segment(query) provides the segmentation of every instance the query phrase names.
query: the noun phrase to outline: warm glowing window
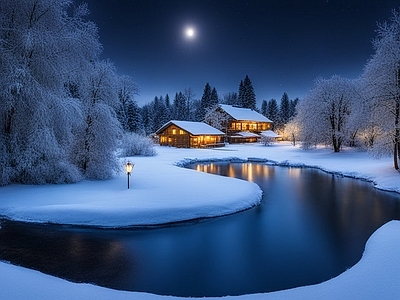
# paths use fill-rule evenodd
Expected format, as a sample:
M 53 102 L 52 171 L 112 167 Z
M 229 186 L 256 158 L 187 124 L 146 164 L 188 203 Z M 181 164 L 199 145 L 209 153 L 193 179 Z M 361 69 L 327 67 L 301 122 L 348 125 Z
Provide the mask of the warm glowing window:
M 257 130 L 257 124 L 255 123 L 251 123 L 253 124 L 249 124 L 249 130 Z
M 235 123 L 236 129 L 237 130 L 241 130 L 241 123 Z
M 184 133 L 185 132 L 181 129 L 179 132 L 180 135 L 183 135 Z
M 172 129 L 172 134 L 175 135 L 176 133 L 176 129 Z

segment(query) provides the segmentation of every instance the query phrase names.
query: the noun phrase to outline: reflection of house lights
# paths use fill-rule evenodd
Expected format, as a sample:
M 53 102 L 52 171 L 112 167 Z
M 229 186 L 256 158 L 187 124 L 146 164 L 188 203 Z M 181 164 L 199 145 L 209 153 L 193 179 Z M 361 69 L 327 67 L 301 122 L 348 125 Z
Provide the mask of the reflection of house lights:
M 288 172 L 290 177 L 296 178 L 300 178 L 301 169 L 299 168 L 289 168 L 289 171 Z

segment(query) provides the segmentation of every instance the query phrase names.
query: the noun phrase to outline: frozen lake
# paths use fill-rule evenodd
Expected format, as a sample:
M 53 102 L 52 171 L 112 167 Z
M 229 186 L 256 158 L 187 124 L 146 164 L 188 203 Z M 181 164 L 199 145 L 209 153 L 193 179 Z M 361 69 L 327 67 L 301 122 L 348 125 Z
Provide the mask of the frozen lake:
M 117 289 L 149 292 L 159 294 L 185 296 L 212 296 L 235 295 L 278 290 L 321 282 L 336 276 L 355 264 L 361 257 L 366 241 L 374 231 L 389 220 L 400 219 L 400 195 L 376 190 L 370 183 L 335 176 L 311 169 L 273 167 L 262 164 L 222 163 L 210 163 L 192 166 L 195 170 L 236 177 L 256 182 L 265 191 L 261 205 L 246 211 L 224 217 L 190 222 L 168 227 L 121 230 L 105 230 L 47 225 L 34 225 L 3 221 L 0 233 L 0 259 L 74 281 L 92 283 Z M 222 186 L 214 193 L 223 193 L 230 186 Z M 202 193 L 200 189 L 192 193 Z

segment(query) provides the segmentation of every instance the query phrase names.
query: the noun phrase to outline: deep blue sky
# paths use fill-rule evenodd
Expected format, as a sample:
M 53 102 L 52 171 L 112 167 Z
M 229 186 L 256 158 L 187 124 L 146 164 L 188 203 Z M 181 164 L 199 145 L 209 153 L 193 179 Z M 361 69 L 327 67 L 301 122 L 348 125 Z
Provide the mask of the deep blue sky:
M 253 84 L 259 106 L 263 99 L 268 100 L 275 97 L 279 102 L 284 91 L 291 99 L 303 97 L 309 90 L 318 76 L 329 77 L 336 74 L 353 79 L 360 75 L 367 60 L 373 53 L 372 42 L 378 22 L 389 20 L 393 8 L 400 8 L 400 0 L 355 0 L 351 1 L 327 0 L 296 1 L 276 0 L 239 1 L 143 0 L 74 0 L 88 3 L 91 11 L 89 18 L 97 24 L 104 49 L 102 58 L 107 58 L 114 62 L 119 73 L 130 75 L 141 88 L 140 95 L 136 97 L 140 106 L 157 96 L 169 94 L 172 100 L 175 93 L 191 87 L 200 99 L 206 82 L 216 88 L 220 96 L 228 92 L 237 92 L 240 81 L 248 74 Z M 184 28 L 191 24 L 196 30 L 196 37 L 190 40 L 185 37 Z

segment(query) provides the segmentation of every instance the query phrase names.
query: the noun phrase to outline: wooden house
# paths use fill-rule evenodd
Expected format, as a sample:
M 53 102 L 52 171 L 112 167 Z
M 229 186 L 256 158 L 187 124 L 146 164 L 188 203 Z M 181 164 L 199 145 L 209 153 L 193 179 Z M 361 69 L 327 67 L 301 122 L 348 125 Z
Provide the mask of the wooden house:
M 204 123 L 200 122 L 180 121 L 172 120 L 163 125 L 156 133 L 159 137 L 159 142 L 161 146 L 171 146 L 181 148 L 197 148 L 220 147 L 224 146 L 224 133 Z
M 235 106 L 229 105 L 220 104 L 217 109 L 221 113 L 225 114 L 227 121 L 225 125 L 226 131 L 227 141 L 230 143 L 238 143 L 255 142 L 260 139 L 260 133 L 264 131 L 270 130 L 272 127 L 272 121 L 261 114 L 251 109 L 243 108 Z

